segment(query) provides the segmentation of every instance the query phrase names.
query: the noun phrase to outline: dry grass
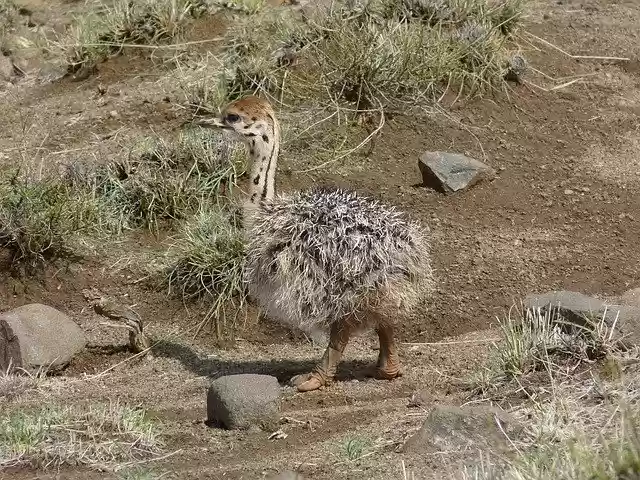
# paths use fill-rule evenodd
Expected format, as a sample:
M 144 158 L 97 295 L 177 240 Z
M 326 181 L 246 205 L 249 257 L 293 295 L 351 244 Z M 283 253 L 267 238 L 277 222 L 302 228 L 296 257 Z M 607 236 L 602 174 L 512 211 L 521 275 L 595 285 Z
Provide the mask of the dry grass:
M 210 306 L 208 317 L 213 320 L 218 338 L 233 334 L 238 314 L 245 302 L 245 287 L 243 279 L 244 261 L 244 237 L 235 212 L 214 207 L 203 209 L 181 225 L 176 236 L 170 239 L 168 250 L 161 260 L 163 280 L 171 292 L 177 293 L 186 299 L 205 299 Z
M 252 17 L 231 31 L 227 40 L 226 71 L 222 73 L 230 97 L 257 90 L 288 102 L 299 101 L 329 103 L 346 102 L 364 110 L 372 108 L 398 108 L 399 104 L 433 103 L 448 89 L 475 94 L 503 85 L 511 54 L 509 40 L 522 19 L 524 5 L 522 0 L 508 0 L 493 2 L 487 0 L 394 2 L 386 0 L 336 2 L 331 10 L 319 10 L 306 22 L 294 14 L 268 12 Z
M 144 411 L 115 403 L 86 407 L 61 407 L 49 406 L 38 409 L 15 411 L 3 416 L 0 420 L 0 467 L 27 465 L 42 468 L 53 468 L 63 465 L 84 465 L 96 468 L 112 470 L 158 454 L 160 446 L 157 427 L 147 419 Z
M 230 100 L 249 93 L 260 93 L 276 105 L 283 127 L 284 151 L 313 156 L 310 163 L 312 169 L 322 168 L 348 157 L 368 143 L 384 125 L 387 114 L 422 114 L 429 112 L 447 96 L 454 99 L 507 89 L 507 78 L 519 77 L 523 68 L 513 69 L 514 65 L 526 65 L 512 39 L 523 21 L 525 4 L 523 0 L 439 0 L 401 2 L 386 0 L 351 1 L 335 1 L 331 10 L 320 8 L 307 19 L 290 9 L 265 9 L 256 14 L 238 18 L 225 37 L 221 51 L 179 60 L 176 77 L 188 106 L 195 112 L 216 112 Z
M 502 324 L 503 341 L 495 345 L 493 359 L 480 383 L 480 391 L 490 398 L 510 403 L 519 398 L 514 412 L 526 423 L 528 434 L 525 439 L 514 439 L 519 445 L 517 457 L 465 471 L 464 478 L 514 480 L 571 480 L 575 479 L 612 480 L 639 478 L 640 472 L 640 438 L 638 434 L 639 420 L 636 410 L 640 400 L 640 350 L 619 351 L 616 347 L 611 330 L 601 321 L 596 321 L 591 328 L 567 328 L 557 316 L 530 312 L 525 317 L 512 315 Z
M 17 371 L 10 366 L 5 372 L 0 372 L 0 403 L 3 401 L 12 401 L 18 398 L 22 395 L 37 390 L 42 384 L 47 371 L 43 370 L 34 373 L 25 371 Z
M 78 18 L 62 38 L 50 42 L 49 50 L 55 55 L 65 57 L 69 72 L 76 72 L 82 67 L 94 65 L 109 56 L 118 54 L 128 45 L 155 45 L 179 41 L 186 25 L 193 19 L 205 14 L 210 8 L 204 0 L 164 0 L 160 1 L 140 0 L 133 1 L 125 0 L 118 0 L 114 3 L 106 3 L 91 13 Z
M 14 170 L 4 172 L 0 179 L 0 245 L 11 253 L 13 266 L 19 266 L 31 270 L 41 266 L 45 261 L 68 257 L 74 253 L 73 242 L 79 235 L 92 233 L 100 223 L 100 204 L 88 193 L 74 191 L 55 177 L 34 177 Z
M 202 205 L 218 204 L 221 186 L 232 188 L 236 177 L 244 172 L 243 158 L 238 147 L 228 142 L 221 134 L 196 129 L 183 132 L 176 141 L 170 142 L 160 138 L 147 138 L 131 148 L 126 158 L 96 169 L 84 164 L 73 164 L 69 171 L 68 179 L 71 184 L 82 189 L 93 191 L 109 209 L 115 221 L 116 230 L 120 231 L 142 227 L 158 232 L 162 221 L 181 221 L 195 214 Z
M 568 323 L 559 313 L 525 310 L 519 310 L 512 308 L 505 320 L 500 322 L 502 341 L 493 346 L 490 364 L 478 374 L 476 381 L 477 389 L 486 393 L 499 388 L 531 373 L 554 371 L 561 366 L 576 369 L 581 365 L 588 365 L 616 354 L 618 350 L 612 329 L 602 318 L 592 321 L 589 328 Z

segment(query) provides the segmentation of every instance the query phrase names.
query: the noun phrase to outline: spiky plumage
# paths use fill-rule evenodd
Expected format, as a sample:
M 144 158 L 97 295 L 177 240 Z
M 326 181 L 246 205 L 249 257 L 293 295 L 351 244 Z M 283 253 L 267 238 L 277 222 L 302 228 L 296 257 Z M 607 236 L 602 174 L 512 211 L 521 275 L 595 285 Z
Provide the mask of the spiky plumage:
M 266 308 L 269 316 L 307 330 L 319 329 L 353 314 L 357 323 L 367 324 L 367 311 L 382 311 L 393 316 L 409 312 L 432 286 L 432 275 L 427 240 L 427 230 L 408 220 L 394 208 L 347 190 L 328 188 L 318 188 L 279 197 L 262 203 L 255 213 L 248 251 L 247 281 L 250 286 L 250 295 Z
M 379 378 L 392 379 L 403 375 L 394 337 L 394 327 L 398 319 L 416 306 L 432 286 L 427 230 L 406 219 L 392 207 L 349 191 L 335 188 L 319 188 L 278 197 L 275 193 L 275 179 L 280 139 L 280 128 L 271 104 L 262 99 L 250 96 L 233 102 L 226 107 L 220 117 L 199 120 L 198 125 L 232 130 L 244 143 L 252 160 L 248 195 L 243 207 L 243 221 L 248 240 L 246 274 L 250 295 L 272 319 L 312 332 L 328 326 L 329 342 L 322 358 L 311 373 L 294 377 L 293 381 L 299 391 L 308 392 L 328 384 L 335 376 L 338 364 L 351 335 L 372 326 L 378 335 L 380 347 L 376 369 Z

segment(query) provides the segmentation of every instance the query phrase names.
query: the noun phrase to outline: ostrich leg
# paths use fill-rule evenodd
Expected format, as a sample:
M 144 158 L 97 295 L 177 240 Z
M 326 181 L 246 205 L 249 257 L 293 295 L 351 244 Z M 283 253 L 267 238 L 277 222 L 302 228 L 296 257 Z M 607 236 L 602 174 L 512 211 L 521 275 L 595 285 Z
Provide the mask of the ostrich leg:
M 329 345 L 326 350 L 321 361 L 316 366 L 312 372 L 308 374 L 298 375 L 292 379 L 293 384 L 297 387 L 298 391 L 305 392 L 315 390 L 330 383 L 336 375 L 337 368 L 349 339 L 351 331 L 352 330 L 348 322 L 336 322 L 331 325 Z
M 377 377 L 383 379 L 389 380 L 397 377 L 402 376 L 402 371 L 396 345 L 393 334 L 393 327 L 386 325 L 379 325 L 376 329 L 379 339 L 380 348 L 377 365 Z

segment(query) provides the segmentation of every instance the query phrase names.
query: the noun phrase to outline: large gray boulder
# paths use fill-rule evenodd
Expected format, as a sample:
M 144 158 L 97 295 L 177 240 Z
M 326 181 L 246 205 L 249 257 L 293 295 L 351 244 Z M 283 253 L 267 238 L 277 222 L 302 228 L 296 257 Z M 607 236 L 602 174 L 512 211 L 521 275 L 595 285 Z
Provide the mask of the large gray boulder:
M 54 370 L 62 367 L 69 363 L 73 357 L 85 347 L 86 340 L 80 327 L 67 315 L 51 307 L 40 304 L 28 304 L 0 314 L 0 370 L 5 370 L 11 365 L 27 369 L 36 369 L 41 367 Z
M 466 189 L 474 185 L 483 180 L 490 180 L 494 178 L 496 174 L 494 169 L 475 159 L 461 154 L 437 151 L 432 152 L 426 152 L 419 158 L 419 166 L 422 176 L 424 185 L 444 193 L 451 193 Z
M 228 429 L 248 429 L 256 427 L 265 430 L 274 430 L 279 420 L 281 388 L 276 378 L 268 375 L 246 374 L 238 374 L 221 377 L 212 382 L 207 395 L 207 410 L 209 423 Z
M 539 294 L 531 294 L 525 297 L 523 304 L 526 309 L 538 309 L 543 313 L 550 310 L 572 323 L 581 326 L 585 326 L 589 319 L 596 317 L 601 314 L 605 307 L 605 302 L 578 292 L 566 291 L 563 290 L 559 291 L 551 291 Z
M 512 449 L 512 442 L 524 433 L 523 426 L 510 415 L 502 410 L 486 406 L 460 407 L 444 405 L 439 405 L 433 408 L 419 431 L 407 440 L 403 448 L 403 452 L 420 454 L 447 451 L 481 450 L 494 453 L 504 453 Z

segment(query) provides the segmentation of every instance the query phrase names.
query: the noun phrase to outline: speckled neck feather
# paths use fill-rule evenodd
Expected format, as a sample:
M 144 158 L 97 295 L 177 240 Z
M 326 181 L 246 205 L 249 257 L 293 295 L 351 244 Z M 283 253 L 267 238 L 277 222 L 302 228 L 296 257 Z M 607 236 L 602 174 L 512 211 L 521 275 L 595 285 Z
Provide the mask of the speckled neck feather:
M 249 192 L 248 198 L 245 204 L 245 217 L 249 223 L 255 210 L 261 202 L 274 200 L 275 192 L 275 180 L 279 150 L 280 138 L 280 128 L 275 118 L 271 115 L 268 116 L 273 126 L 273 128 L 261 135 L 256 135 L 250 138 L 246 143 L 252 165 L 251 170 Z

